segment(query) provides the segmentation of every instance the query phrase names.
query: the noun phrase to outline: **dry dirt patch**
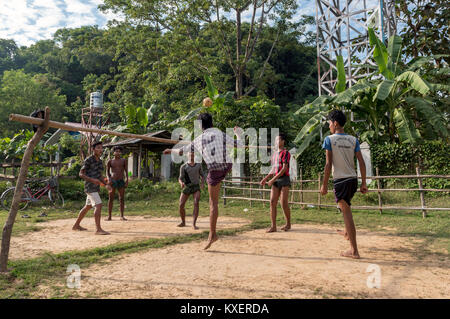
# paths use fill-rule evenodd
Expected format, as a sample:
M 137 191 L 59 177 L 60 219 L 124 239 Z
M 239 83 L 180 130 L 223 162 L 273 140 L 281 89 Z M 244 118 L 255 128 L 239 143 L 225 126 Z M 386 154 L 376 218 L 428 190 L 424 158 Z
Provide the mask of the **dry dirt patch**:
M 428 255 L 419 258 L 420 239 L 400 237 L 379 233 L 359 231 L 358 238 L 362 260 L 354 260 L 340 257 L 338 252 L 348 248 L 348 243 L 329 226 L 303 225 L 294 225 L 291 231 L 266 234 L 263 229 L 250 231 L 231 237 L 223 237 L 207 251 L 201 250 L 205 242 L 198 241 L 125 255 L 105 265 L 95 265 L 82 271 L 81 288 L 77 290 L 78 296 L 94 296 L 108 298 L 321 298 L 325 297 L 401 298 L 450 298 L 450 261 L 448 256 Z M 370 264 L 379 265 L 381 272 L 381 288 L 367 288 L 367 278 L 371 273 L 366 272 Z M 44 296 L 48 290 L 43 288 L 40 293 Z M 225 219 L 219 219 L 219 225 L 224 225 Z
M 71 229 L 76 219 L 63 219 L 36 224 L 43 229 L 36 232 L 27 233 L 20 236 L 13 236 L 11 241 L 10 256 L 11 259 L 22 259 L 36 257 L 46 252 L 59 253 L 66 251 L 81 250 L 103 247 L 114 243 L 135 241 L 156 238 L 197 233 L 204 231 L 209 230 L 209 217 L 199 217 L 197 221 L 198 230 L 194 230 L 191 225 L 192 218 L 187 217 L 188 226 L 180 228 L 175 226 L 180 222 L 179 218 L 171 217 L 163 217 L 127 216 L 128 221 L 120 221 L 118 217 L 113 218 L 113 221 L 106 221 L 102 220 L 102 227 L 111 233 L 111 235 L 105 236 L 94 235 L 95 229 L 94 218 L 85 218 L 82 222 L 82 226 L 88 229 L 87 231 L 72 231 Z M 217 230 L 229 228 L 237 228 L 250 223 L 248 220 L 239 218 L 227 217 L 222 216 Z

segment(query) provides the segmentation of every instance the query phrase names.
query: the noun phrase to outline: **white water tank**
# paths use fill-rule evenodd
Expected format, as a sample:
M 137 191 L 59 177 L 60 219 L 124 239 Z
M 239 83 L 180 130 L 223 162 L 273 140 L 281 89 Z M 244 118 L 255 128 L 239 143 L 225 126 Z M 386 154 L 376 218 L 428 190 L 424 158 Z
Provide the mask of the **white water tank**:
M 90 95 L 90 108 L 97 109 L 103 109 L 103 94 L 99 91 L 95 91 L 97 92 L 92 92 Z

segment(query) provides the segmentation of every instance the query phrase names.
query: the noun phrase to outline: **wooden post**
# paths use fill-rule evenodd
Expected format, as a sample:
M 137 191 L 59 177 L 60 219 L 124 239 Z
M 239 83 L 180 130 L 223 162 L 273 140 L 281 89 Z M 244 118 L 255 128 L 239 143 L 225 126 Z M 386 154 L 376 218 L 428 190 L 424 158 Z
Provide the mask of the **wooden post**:
M 300 168 L 300 202 L 304 203 L 303 202 L 303 183 L 302 168 Z M 305 207 L 305 205 L 302 204 L 301 207 L 303 210 Z
M 381 190 L 380 192 L 381 186 L 381 182 L 379 178 L 377 178 L 378 197 L 379 207 L 380 215 L 382 212 L 382 203 Z M 377 166 L 376 171 L 376 176 L 379 177 L 379 169 Z
M 261 186 L 263 191 L 262 192 L 262 196 L 265 201 L 265 196 L 264 186 Z M 265 209 L 265 202 L 264 200 L 263 202 L 263 206 Z
M 291 202 L 295 201 L 294 200 L 294 195 L 295 185 L 295 181 L 292 182 L 291 198 Z
M 318 176 L 318 208 L 320 211 L 321 201 L 321 196 L 320 192 L 321 184 L 321 173 L 319 173 Z
M 142 157 L 142 145 L 140 142 L 139 147 L 138 164 L 138 179 L 140 180 L 142 175 L 141 173 Z M 168 178 L 171 176 L 167 177 Z
M 420 170 L 419 166 L 416 166 L 416 173 L 418 177 L 418 187 L 419 185 L 421 203 L 422 211 L 423 218 L 425 218 L 427 215 L 425 207 L 426 207 L 425 201 L 423 188 L 422 179 L 420 176 Z
M 48 129 L 50 111 L 49 107 L 45 107 L 45 113 L 44 120 L 28 143 L 21 164 L 11 207 L 9 212 L 8 217 L 3 229 L 0 256 L 0 272 L 7 272 L 7 267 L 10 245 L 11 236 L 13 227 L 19 207 L 19 204 L 21 200 L 22 192 L 27 176 L 29 164 L 33 154 L 34 149 Z
M 223 203 L 225 207 L 226 204 L 226 189 L 225 185 L 226 187 L 226 183 L 224 180 L 223 187 Z
M 252 207 L 252 180 L 253 182 L 251 171 L 250 169 L 250 207 Z

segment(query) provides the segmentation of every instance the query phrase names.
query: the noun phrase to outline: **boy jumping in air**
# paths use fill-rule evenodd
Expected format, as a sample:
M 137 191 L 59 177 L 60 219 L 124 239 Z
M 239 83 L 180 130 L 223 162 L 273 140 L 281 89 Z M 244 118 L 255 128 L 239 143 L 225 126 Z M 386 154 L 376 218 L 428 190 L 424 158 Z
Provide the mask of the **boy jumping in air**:
M 187 162 L 180 167 L 179 182 L 182 188 L 182 192 L 180 196 L 179 205 L 179 211 L 182 222 L 176 226 L 181 227 L 185 227 L 185 205 L 191 193 L 193 196 L 194 201 L 193 220 L 193 228 L 198 229 L 196 223 L 198 216 L 199 212 L 200 190 L 200 177 L 201 179 L 201 187 L 203 190 L 206 177 L 203 171 L 201 163 L 194 163 L 195 152 L 188 152 L 187 157 L 189 158 L 189 162 Z
M 125 221 L 127 220 L 124 216 L 124 195 L 125 189 L 128 185 L 128 171 L 127 173 L 128 164 L 127 160 L 121 157 L 122 152 L 122 148 L 118 146 L 113 147 L 114 158 L 109 160 L 107 164 L 107 174 L 110 187 L 111 185 L 111 189 L 109 192 L 108 211 L 109 215 L 107 221 L 112 221 L 112 212 L 115 193 L 116 188 L 119 194 L 120 210 L 121 216 L 121 220 Z M 126 180 L 123 178 L 126 177 Z
M 355 154 L 359 164 L 362 182 L 360 189 L 361 193 L 365 194 L 368 190 L 366 184 L 366 167 L 360 149 L 359 141 L 356 137 L 346 134 L 343 128 L 346 122 L 345 114 L 339 110 L 334 110 L 329 113 L 328 118 L 329 127 L 332 135 L 326 137 L 322 146 L 326 151 L 326 163 L 324 171 L 324 177 L 321 189 L 321 194 L 326 195 L 328 191 L 328 181 L 332 170 L 335 198 L 339 208 L 343 214 L 345 226 L 345 232 L 337 231 L 350 241 L 351 250 L 341 252 L 341 256 L 350 258 L 359 259 L 360 257 L 357 246 L 356 237 L 356 231 L 351 210 L 351 200 L 357 190 L 358 182 L 354 162 Z
M 210 231 L 207 243 L 204 249 L 210 248 L 213 243 L 219 239 L 216 230 L 218 215 L 218 206 L 221 183 L 232 168 L 232 159 L 229 152 L 227 151 L 227 147 L 244 147 L 237 132 L 235 126 L 235 133 L 239 139 L 236 141 L 225 133 L 214 127 L 212 116 L 208 113 L 200 113 L 197 119 L 201 121 L 202 133 L 198 136 L 189 144 L 179 149 L 166 149 L 163 154 L 171 154 L 173 151 L 179 155 L 189 152 L 197 151 L 201 154 L 203 159 L 207 165 L 208 171 L 207 179 L 210 209 Z
M 281 194 L 281 204 L 286 220 L 286 225 L 281 228 L 282 230 L 287 231 L 291 228 L 290 212 L 290 208 L 288 203 L 290 183 L 289 170 L 289 166 L 291 155 L 285 148 L 286 140 L 286 136 L 284 133 L 280 133 L 276 138 L 275 142 L 279 150 L 272 155 L 272 168 L 268 175 L 260 181 L 260 185 L 263 186 L 267 183 L 268 186 L 271 187 L 270 202 L 271 220 L 271 227 L 265 232 L 277 232 L 276 222 L 278 200 Z M 273 177 L 269 180 L 272 175 Z

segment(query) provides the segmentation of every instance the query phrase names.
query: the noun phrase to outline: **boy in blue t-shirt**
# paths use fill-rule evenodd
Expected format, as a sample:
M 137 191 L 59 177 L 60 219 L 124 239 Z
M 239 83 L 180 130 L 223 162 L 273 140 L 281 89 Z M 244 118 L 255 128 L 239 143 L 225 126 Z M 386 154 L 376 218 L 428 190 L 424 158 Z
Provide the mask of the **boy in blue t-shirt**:
M 326 163 L 324 171 L 324 177 L 321 189 L 321 194 L 326 195 L 328 191 L 328 181 L 332 170 L 335 198 L 339 208 L 343 213 L 345 228 L 345 232 L 337 231 L 345 236 L 344 237 L 350 241 L 351 248 L 349 251 L 341 252 L 341 256 L 358 259 L 360 258 L 356 241 L 356 231 L 351 210 L 351 200 L 357 190 L 358 181 L 357 180 L 357 175 L 354 164 L 354 157 L 356 156 L 360 167 L 362 183 L 360 189 L 361 193 L 365 194 L 368 190 L 366 184 L 366 167 L 360 150 L 360 146 L 357 138 L 345 133 L 343 128 L 346 122 L 345 114 L 339 110 L 332 110 L 328 116 L 329 127 L 332 135 L 326 137 L 322 147 L 326 150 Z

